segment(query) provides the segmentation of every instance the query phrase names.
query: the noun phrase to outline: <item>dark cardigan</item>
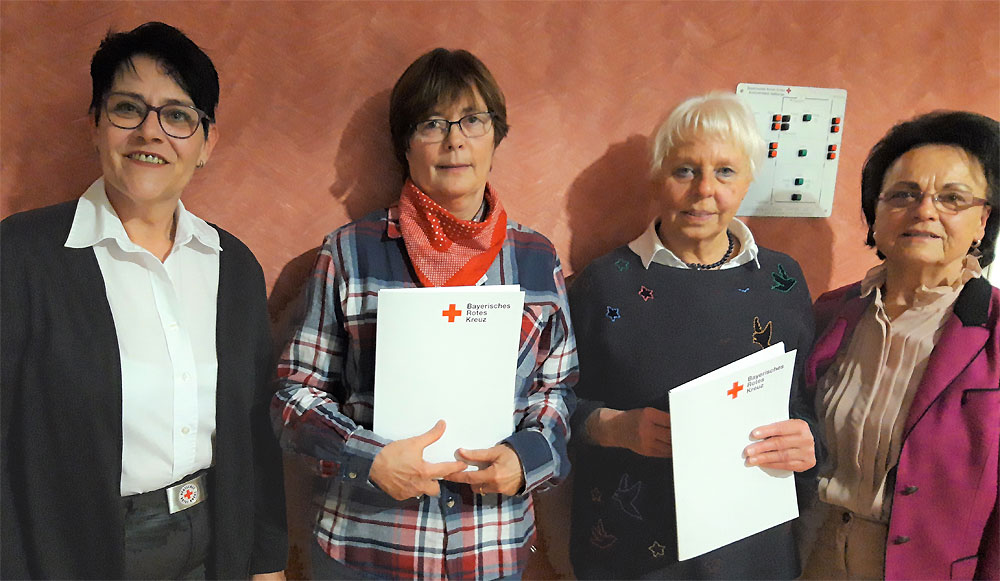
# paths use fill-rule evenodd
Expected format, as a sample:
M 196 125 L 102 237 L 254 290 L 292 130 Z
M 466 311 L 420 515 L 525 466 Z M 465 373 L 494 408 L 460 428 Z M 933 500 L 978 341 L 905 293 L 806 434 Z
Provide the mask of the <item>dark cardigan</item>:
M 0 379 L 2 426 L 2 529 L 0 563 L 2 578 L 115 578 L 123 576 L 123 529 L 120 494 L 122 436 L 120 351 L 101 272 L 92 248 L 76 249 L 64 247 L 78 202 L 74 201 L 10 216 L 0 224 L 0 301 L 2 308 Z M 272 370 L 265 290 L 261 268 L 246 245 L 218 227 L 221 246 L 217 312 L 218 375 L 214 464 L 209 490 L 214 533 L 207 575 L 220 578 L 247 578 L 250 574 L 284 570 L 288 553 L 280 451 L 269 427 L 267 408 Z

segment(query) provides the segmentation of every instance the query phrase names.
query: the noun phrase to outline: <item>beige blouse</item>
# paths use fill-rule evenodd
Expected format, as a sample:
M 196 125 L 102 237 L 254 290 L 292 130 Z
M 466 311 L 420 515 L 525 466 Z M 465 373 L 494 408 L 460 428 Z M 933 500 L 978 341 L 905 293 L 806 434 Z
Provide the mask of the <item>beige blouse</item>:
M 918 289 L 912 306 L 891 322 L 885 311 L 882 294 L 886 275 L 885 264 L 880 264 L 868 272 L 861 285 L 861 296 L 875 295 L 873 302 L 860 320 L 849 343 L 817 385 L 817 414 L 823 425 L 830 456 L 820 469 L 819 496 L 825 502 L 845 508 L 863 517 L 887 523 L 892 496 L 886 493 L 887 475 L 898 461 L 902 442 L 902 432 L 911 403 L 925 370 L 928 358 L 941 333 L 961 289 L 967 281 L 982 275 L 978 260 L 970 256 L 966 260 L 961 277 L 955 285 Z

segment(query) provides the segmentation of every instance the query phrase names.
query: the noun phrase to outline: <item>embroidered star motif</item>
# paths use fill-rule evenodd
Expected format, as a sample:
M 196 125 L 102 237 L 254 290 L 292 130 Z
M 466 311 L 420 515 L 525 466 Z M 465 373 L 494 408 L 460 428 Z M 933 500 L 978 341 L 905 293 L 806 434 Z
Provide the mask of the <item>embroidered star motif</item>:
M 623 259 L 619 259 L 615 261 L 615 265 L 619 272 L 624 272 L 628 270 L 630 266 L 629 261 Z
M 602 501 L 602 495 L 599 489 L 595 487 L 591 491 L 591 497 L 593 502 L 598 503 Z
M 657 541 L 653 541 L 655 542 L 647 548 L 652 554 L 654 558 L 661 558 L 664 556 L 666 547 Z
M 612 322 L 614 322 L 621 317 L 620 313 L 618 308 L 615 308 L 608 305 L 606 315 Z
M 654 298 L 654 294 L 652 290 L 642 285 L 638 293 L 639 295 L 645 302 Z

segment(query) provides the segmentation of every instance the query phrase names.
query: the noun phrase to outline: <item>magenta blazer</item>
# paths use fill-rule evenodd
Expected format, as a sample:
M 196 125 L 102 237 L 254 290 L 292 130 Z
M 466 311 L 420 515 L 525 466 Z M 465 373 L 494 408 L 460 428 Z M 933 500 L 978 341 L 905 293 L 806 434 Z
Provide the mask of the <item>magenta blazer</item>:
M 896 469 L 886 551 L 884 578 L 889 579 L 1000 579 L 1000 526 L 998 508 L 998 461 L 1000 450 L 1000 291 L 983 279 L 971 279 L 963 288 L 930 359 L 906 419 L 899 461 Z M 806 387 L 814 391 L 818 380 L 829 368 L 839 351 L 847 348 L 852 332 L 873 298 L 860 298 L 860 282 L 822 295 L 814 305 L 819 335 L 806 365 Z

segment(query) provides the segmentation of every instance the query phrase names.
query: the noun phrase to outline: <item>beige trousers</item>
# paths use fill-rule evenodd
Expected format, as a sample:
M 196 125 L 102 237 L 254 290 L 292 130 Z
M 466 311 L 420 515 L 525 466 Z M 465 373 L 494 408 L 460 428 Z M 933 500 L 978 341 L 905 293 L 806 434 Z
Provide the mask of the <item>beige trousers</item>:
M 843 508 L 819 502 L 816 508 L 826 513 L 821 522 L 812 551 L 806 561 L 802 579 L 884 579 L 885 550 L 889 525 L 863 518 Z

